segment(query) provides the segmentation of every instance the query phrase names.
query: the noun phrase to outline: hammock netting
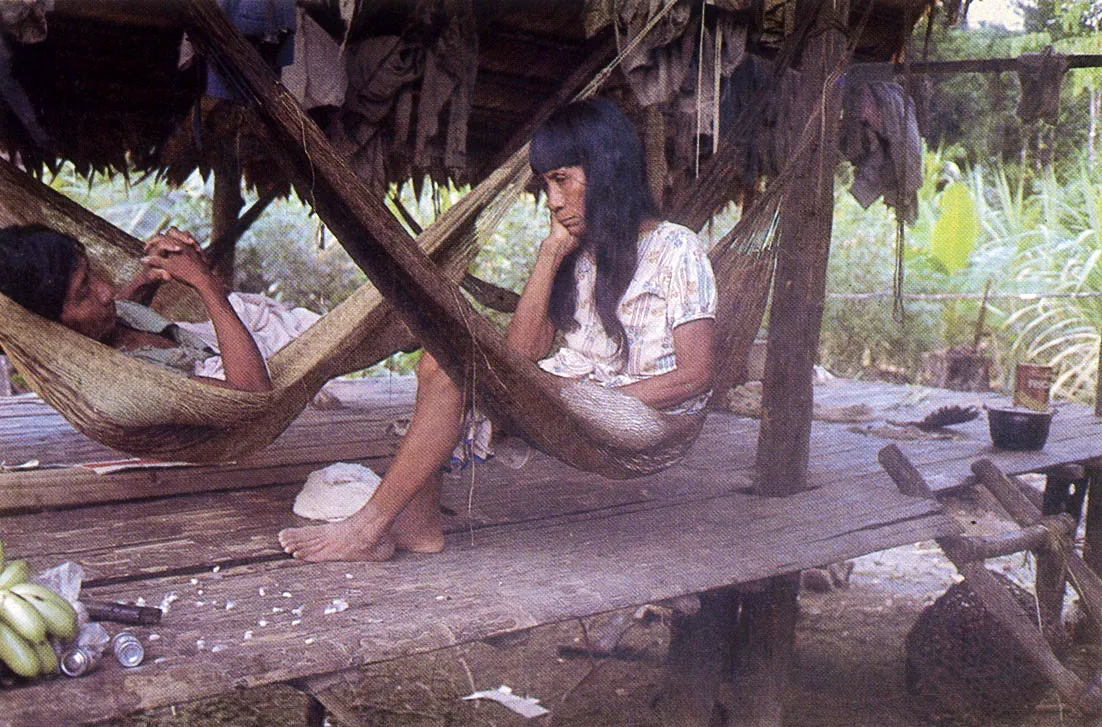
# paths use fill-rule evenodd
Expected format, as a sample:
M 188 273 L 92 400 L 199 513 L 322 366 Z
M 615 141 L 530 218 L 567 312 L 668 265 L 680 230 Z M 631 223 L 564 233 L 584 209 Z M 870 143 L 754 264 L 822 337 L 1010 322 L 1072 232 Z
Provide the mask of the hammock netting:
M 501 332 L 474 310 L 457 285 L 477 252 L 478 244 L 530 180 L 526 145 L 413 240 L 386 209 L 382 198 L 367 187 L 334 152 L 327 139 L 210 0 L 192 0 L 190 34 L 220 71 L 254 106 L 266 132 L 282 150 L 288 176 L 371 281 L 268 361 L 275 390 L 266 393 L 242 392 L 209 386 L 133 358 L 32 314 L 0 295 L 0 343 L 33 389 L 82 433 L 108 446 L 142 456 L 193 462 L 227 461 L 257 450 L 275 439 L 328 379 L 379 362 L 414 336 L 496 423 L 571 466 L 618 479 L 662 470 L 682 458 L 700 431 L 704 415 L 671 415 L 653 409 L 634 398 L 592 383 L 554 377 L 509 349 Z M 760 326 L 772 273 L 777 222 L 787 180 L 782 173 L 710 252 L 720 294 L 717 387 L 741 383 L 749 348 Z M 0 215 L 6 224 L 44 223 L 83 241 L 98 270 L 120 277 L 137 273 L 142 244 L 5 162 L 0 165 Z M 591 95 L 615 65 L 615 60 L 579 96 Z

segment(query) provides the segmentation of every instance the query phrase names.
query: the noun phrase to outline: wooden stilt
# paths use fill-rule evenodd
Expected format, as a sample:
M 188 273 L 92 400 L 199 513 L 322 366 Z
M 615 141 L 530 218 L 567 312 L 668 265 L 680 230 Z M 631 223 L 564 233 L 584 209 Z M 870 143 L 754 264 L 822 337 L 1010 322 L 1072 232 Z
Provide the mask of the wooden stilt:
M 1036 567 L 1035 592 L 1038 603 L 1038 612 L 1046 638 L 1053 644 L 1062 643 L 1067 636 L 1062 624 L 1062 616 L 1067 574 L 1065 559 L 1061 550 L 1042 549 L 1036 552 Z M 1045 501 L 1041 513 L 1049 516 L 1065 513 L 1068 502 L 1070 489 L 1074 486 L 1083 488 L 1085 475 L 1082 468 L 1077 466 L 1069 466 L 1056 469 L 1046 473 Z M 1074 516 L 1067 514 L 1069 520 Z
M 305 711 L 305 727 L 324 727 L 327 715 L 327 711 L 322 702 L 312 695 L 307 694 L 307 703 Z
M 716 699 L 721 680 L 727 677 L 731 664 L 731 646 L 734 642 L 741 595 L 736 588 L 730 587 L 700 594 L 700 610 L 691 614 L 675 612 L 671 626 L 670 645 L 663 691 L 657 707 L 665 727 L 708 727 L 724 717 Z
M 782 208 L 764 380 L 762 416 L 757 448 L 758 492 L 771 496 L 785 496 L 805 489 L 812 413 L 812 378 L 825 295 L 825 278 L 832 224 L 834 171 L 837 161 L 837 136 L 840 94 L 826 79 L 843 61 L 846 41 L 832 21 L 833 13 L 845 14 L 846 3 L 801 4 L 800 12 L 813 15 L 818 31 L 810 35 L 803 52 L 802 79 L 790 110 L 794 138 L 799 138 L 808 115 L 821 110 L 818 134 L 799 163 L 796 181 Z M 744 598 L 739 630 L 746 635 L 736 654 L 735 708 L 730 724 L 764 726 L 781 725 L 781 700 L 791 659 L 795 630 L 799 576 L 797 572 L 769 580 L 762 593 Z
M 730 727 L 760 727 L 766 725 L 782 725 L 782 700 L 792 659 L 798 610 L 799 572 L 769 579 L 761 593 L 743 594 L 733 669 L 734 695 L 732 707 L 726 723 Z
M 1087 483 L 1086 504 L 1086 518 L 1083 551 L 1083 558 L 1093 571 L 1098 572 L 1102 571 L 1102 462 L 1090 462 L 1085 467 Z
M 236 155 L 230 154 L 219 155 L 218 164 L 214 171 L 214 187 L 212 211 L 211 239 L 217 242 L 218 247 L 209 252 L 217 260 L 214 271 L 224 282 L 227 288 L 232 287 L 236 241 L 225 234 L 236 225 L 244 202 L 241 193 L 241 171 L 240 162 Z
M 959 535 L 939 538 L 937 542 L 983 603 L 989 614 L 999 622 L 1019 644 L 1030 660 L 1067 702 L 1085 714 L 1094 715 L 1102 706 L 1102 686 L 1097 682 L 1087 684 L 1060 663 L 1039 630 L 1025 615 L 1007 591 L 980 562 L 968 562 L 961 552 Z M 989 481 L 996 485 L 992 492 L 1000 501 L 1016 521 L 1023 525 L 1035 525 L 1041 516 L 1011 482 L 994 482 L 1003 478 L 988 460 L 979 460 L 972 469 L 986 486 Z M 895 445 L 889 445 L 880 451 L 878 458 L 882 466 L 904 494 L 932 498 L 932 491 L 920 474 Z

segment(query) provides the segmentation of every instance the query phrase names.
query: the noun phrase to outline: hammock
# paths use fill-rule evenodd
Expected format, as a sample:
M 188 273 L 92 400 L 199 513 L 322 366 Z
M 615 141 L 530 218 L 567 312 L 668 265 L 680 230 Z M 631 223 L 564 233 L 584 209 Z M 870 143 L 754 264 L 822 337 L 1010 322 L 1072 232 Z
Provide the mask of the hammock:
M 274 440 L 330 378 L 371 366 L 410 342 L 408 331 L 372 285 L 364 285 L 267 362 L 273 385 L 272 392 L 243 392 L 214 387 L 140 361 L 36 315 L 0 294 L 0 344 L 32 389 L 82 433 L 107 446 L 138 455 L 194 462 L 226 461 L 253 452 Z M 142 243 L 4 161 L 0 161 L 0 219 L 5 224 L 45 224 L 84 242 L 95 271 L 106 278 L 130 278 L 141 269 Z M 470 264 L 477 230 L 468 222 L 481 211 L 496 219 L 520 189 L 514 182 L 517 170 L 528 163 L 517 154 L 417 238 L 436 258 L 445 274 L 458 279 Z
M 382 204 L 335 155 L 324 136 L 259 65 L 213 3 L 194 4 L 198 35 L 228 76 L 251 90 L 275 136 L 289 151 L 293 177 L 313 181 L 308 200 L 379 290 L 366 286 L 269 361 L 275 391 L 263 393 L 230 391 L 192 381 L 138 361 L 30 313 L 0 297 L 0 341 L 33 388 L 82 432 L 107 445 L 138 454 L 176 460 L 215 461 L 236 458 L 274 440 L 328 378 L 379 360 L 394 349 L 391 306 L 381 305 L 380 290 L 416 336 L 457 382 L 462 381 L 495 422 L 571 465 L 611 477 L 628 477 L 660 470 L 679 460 L 698 435 L 704 416 L 667 415 L 633 398 L 591 383 L 556 378 L 509 350 L 499 332 L 474 312 L 455 284 L 469 263 L 474 245 L 455 244 L 456 239 L 475 236 L 470 220 L 504 188 L 521 189 L 530 175 L 525 147 L 418 238 L 419 249 L 391 216 L 378 214 Z M 774 230 L 780 194 L 766 194 L 712 256 L 718 273 L 746 278 L 722 283 L 721 303 L 729 307 L 732 298 L 755 301 L 731 319 L 746 331 L 724 324 L 719 340 L 742 341 L 742 361 L 758 328 L 772 266 L 772 246 L 764 245 L 748 256 L 746 247 L 772 238 L 745 234 L 747 230 Z M 24 215 L 12 214 L 12 222 L 41 221 L 88 241 L 88 229 L 106 224 L 85 219 L 80 230 L 71 228 L 87 211 L 58 212 L 63 205 L 11 205 Z M 229 63 L 220 53 L 221 48 L 232 48 L 242 56 Z M 114 247 L 141 249 L 135 240 Z M 26 177 L 7 167 L 4 176 Z M 37 209 L 44 210 L 38 219 L 26 218 Z

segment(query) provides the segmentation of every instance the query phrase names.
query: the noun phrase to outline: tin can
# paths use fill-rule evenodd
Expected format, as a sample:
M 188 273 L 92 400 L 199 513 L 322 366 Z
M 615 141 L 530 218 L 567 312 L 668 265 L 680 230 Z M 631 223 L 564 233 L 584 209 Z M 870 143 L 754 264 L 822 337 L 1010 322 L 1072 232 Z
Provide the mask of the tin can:
M 144 649 L 138 638 L 129 632 L 119 632 L 112 639 L 112 650 L 117 660 L 123 667 L 132 668 L 141 664 L 144 658 Z
M 83 646 L 78 646 L 65 651 L 60 660 L 60 667 L 62 672 L 69 677 L 79 677 L 93 670 L 98 664 L 100 657 L 100 653 L 93 649 Z
M 1052 378 L 1052 367 L 1046 365 L 1024 364 L 1018 363 L 1015 370 L 1015 383 L 1013 397 L 1013 405 L 1038 411 L 1047 411 L 1049 407 L 1049 395 Z

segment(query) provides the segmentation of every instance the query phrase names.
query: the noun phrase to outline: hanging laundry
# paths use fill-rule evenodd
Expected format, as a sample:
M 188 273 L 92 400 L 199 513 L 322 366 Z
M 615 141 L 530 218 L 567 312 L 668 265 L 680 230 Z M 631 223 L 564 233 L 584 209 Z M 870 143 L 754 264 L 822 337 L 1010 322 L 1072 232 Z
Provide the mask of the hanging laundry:
M 297 21 L 294 0 L 218 0 L 219 5 L 234 26 L 250 41 L 273 70 L 277 71 L 293 62 L 294 46 L 294 33 Z M 237 95 L 213 68 L 208 68 L 206 94 L 225 99 L 238 99 Z
M 12 52 L 10 43 L 31 44 L 44 41 L 47 36 L 47 26 L 46 13 L 53 9 L 53 0 L 6 0 L 0 3 L 0 100 L 14 113 L 33 144 L 40 150 L 51 151 L 54 143 L 41 126 L 33 105 L 22 86 L 12 73 Z
M 1022 122 L 1029 123 L 1039 118 L 1051 125 L 1056 125 L 1058 121 L 1060 92 L 1063 79 L 1068 67 L 1067 57 L 1055 53 L 1052 46 L 1048 46 L 1041 54 L 1029 53 L 1020 55 L 1017 59 L 1016 63 L 1021 89 L 1021 95 L 1017 111 L 1017 115 Z
M 345 61 L 340 44 L 335 40 L 303 10 L 299 9 L 294 44 L 294 62 L 282 68 L 281 81 L 306 109 L 322 106 L 340 107 L 344 102 L 348 79 Z
M 917 191 L 922 183 L 922 147 L 914 103 L 898 83 L 880 81 L 868 83 L 847 83 L 843 99 L 843 120 L 840 135 L 840 150 L 854 166 L 854 180 L 850 188 L 851 194 L 865 209 L 881 196 L 885 204 L 896 209 L 904 221 L 912 225 L 917 217 Z
M 0 4 L 0 24 L 3 28 L 4 32 L 21 44 L 31 44 L 44 41 L 47 36 L 47 19 L 46 14 L 54 9 L 54 0 L 3 0 Z
M 348 160 L 356 174 L 378 190 L 385 186 L 387 177 L 385 160 L 388 152 L 393 146 L 403 145 L 407 141 L 411 122 L 413 83 L 423 76 L 424 54 L 421 44 L 390 35 L 368 38 L 350 51 L 347 61 L 348 86 L 343 107 L 330 121 L 326 132 L 336 151 Z
M 420 168 L 432 166 L 435 160 L 429 150 L 429 141 L 439 132 L 440 114 L 445 106 L 450 107 L 443 147 L 443 164 L 452 176 L 462 175 L 466 167 L 466 135 L 478 60 L 478 39 L 472 0 L 443 0 L 440 9 L 448 21 L 434 43 L 428 46 L 417 117 L 417 132 L 415 142 L 414 166 Z

